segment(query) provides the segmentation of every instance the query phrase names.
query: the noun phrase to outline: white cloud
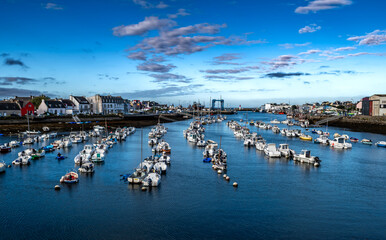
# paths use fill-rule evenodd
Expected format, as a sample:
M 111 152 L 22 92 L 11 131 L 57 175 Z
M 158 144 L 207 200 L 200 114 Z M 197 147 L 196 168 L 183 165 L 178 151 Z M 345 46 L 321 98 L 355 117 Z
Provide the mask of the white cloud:
M 312 50 L 307 50 L 309 51 L 299 53 L 298 55 L 308 55 L 318 53 L 322 52 L 320 51 L 322 50 L 314 49 Z
M 299 30 L 298 32 L 300 33 L 298 34 L 309 33 L 315 32 L 321 29 L 321 26 L 319 26 L 315 24 L 311 24 L 309 25 L 304 27 L 300 29 Z
M 63 7 L 59 6 L 58 4 L 52 3 L 48 3 L 45 5 L 44 6 L 45 9 L 54 10 L 63 10 Z
M 149 2 L 150 1 L 142 0 L 133 0 L 133 3 L 139 5 L 143 8 L 148 9 L 153 8 L 157 8 L 161 9 L 166 8 L 169 6 L 163 2 L 162 1 L 155 5 Z
M 146 17 L 144 21 L 138 23 L 125 26 L 123 25 L 116 27 L 113 28 L 113 34 L 116 36 L 129 36 L 142 35 L 152 30 L 161 29 L 161 28 L 170 27 L 176 25 L 176 24 L 177 23 L 172 20 L 168 19 L 159 19 L 158 17 L 150 16 L 151 17 Z
M 386 41 L 386 30 L 376 30 L 363 36 L 357 36 L 348 38 L 347 40 L 352 41 L 358 42 L 360 46 L 361 45 L 380 45 L 385 43 Z
M 297 13 L 304 14 L 308 14 L 310 11 L 315 13 L 316 12 L 322 10 L 327 10 L 353 4 L 351 0 L 313 0 L 315 1 L 310 1 L 307 6 L 303 6 L 296 8 L 295 12 Z

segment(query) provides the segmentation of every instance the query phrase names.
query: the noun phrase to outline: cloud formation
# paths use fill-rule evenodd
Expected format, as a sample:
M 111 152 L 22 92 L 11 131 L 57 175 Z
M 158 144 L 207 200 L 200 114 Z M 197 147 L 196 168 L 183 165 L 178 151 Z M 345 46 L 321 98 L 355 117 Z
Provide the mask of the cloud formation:
M 126 36 L 130 36 L 143 35 L 149 31 L 158 29 L 159 30 L 163 28 L 175 26 L 176 22 L 172 20 L 168 19 L 160 19 L 157 17 L 152 16 L 148 17 L 145 17 L 145 19 L 137 24 L 133 24 L 125 26 L 124 25 L 118 26 L 113 28 L 113 35 L 121 37 Z
M 308 73 L 297 72 L 289 73 L 279 72 L 275 72 L 273 73 L 269 73 L 264 75 L 263 78 L 285 78 L 290 77 L 297 76 L 312 75 Z
M 47 93 L 46 92 L 42 92 L 35 90 L 28 89 L 12 88 L 6 88 L 0 87 L 0 97 L 5 97 L 24 96 L 29 96 L 33 95 L 36 96 L 44 94 L 47 95 Z
M 308 55 L 322 52 L 323 51 L 316 49 L 312 49 L 314 50 L 307 50 L 309 51 L 299 53 L 298 55 Z
M 133 3 L 142 7 L 143 8 L 147 9 L 154 8 L 163 9 L 168 7 L 168 5 L 163 2 L 162 1 L 157 4 L 153 4 L 148 1 L 144 0 L 133 0 Z
M 29 84 L 37 82 L 37 80 L 35 79 L 23 77 L 0 77 L 0 85 L 10 85 L 17 84 L 22 85 Z
M 386 41 L 386 30 L 376 30 L 363 36 L 357 36 L 348 38 L 347 40 L 352 41 L 358 42 L 359 45 L 380 45 L 385 43 Z
M 317 11 L 326 10 L 332 9 L 344 6 L 351 5 L 353 1 L 349 0 L 312 0 L 314 1 L 309 1 L 307 6 L 304 6 L 298 7 L 295 9 L 295 13 L 304 14 L 309 14 L 307 13 L 312 12 L 316 13 Z
M 279 46 L 284 48 L 286 49 L 290 49 L 296 47 L 302 47 L 307 46 L 311 44 L 311 42 L 305 42 L 307 43 L 297 44 L 296 43 L 294 44 L 291 43 L 279 44 Z
M 189 13 L 187 13 L 186 10 L 181 8 L 182 9 L 179 9 L 177 13 L 173 14 L 168 14 L 168 16 L 170 19 L 174 19 L 179 17 L 180 16 L 187 16 L 191 14 Z
M 159 64 L 152 62 L 146 62 L 137 66 L 137 70 L 153 72 L 164 73 L 168 72 L 172 69 L 177 67 L 171 64 L 165 65 Z
M 155 79 L 154 82 L 164 82 L 169 81 L 178 82 L 187 83 L 191 82 L 191 79 L 190 79 L 185 76 L 176 74 L 166 73 L 163 73 L 159 74 L 150 74 L 149 76 L 153 77 Z
M 57 4 L 53 3 L 46 3 L 48 4 L 44 5 L 44 8 L 50 10 L 63 10 L 63 7 Z
M 319 26 L 315 24 L 311 24 L 309 25 L 304 27 L 300 29 L 299 28 L 299 32 L 298 30 L 299 34 L 310 33 L 315 32 L 321 29 L 321 26 Z
M 141 60 L 146 61 L 147 57 L 146 59 L 146 53 L 142 51 L 137 51 L 139 52 L 132 52 L 127 56 L 129 59 L 136 60 Z
M 172 97 L 185 96 L 192 95 L 196 93 L 198 88 L 199 88 L 205 85 L 202 84 L 189 84 L 191 85 L 181 86 L 172 86 L 164 87 L 156 89 L 144 90 L 139 90 L 131 92 L 115 93 L 118 95 L 129 98 L 150 98 L 155 99 L 153 98 Z
M 293 66 L 299 64 L 306 62 L 306 60 L 304 59 L 299 58 L 298 56 L 290 55 L 282 55 L 270 61 L 264 61 L 260 63 L 271 66 L 271 70 L 275 70 L 280 68 Z
M 16 66 L 14 65 L 20 66 L 25 68 L 29 68 L 20 60 L 19 60 L 11 58 L 7 58 L 6 60 L 5 58 L 4 65 L 11 66 Z
M 245 72 L 250 70 L 247 68 L 239 68 L 237 69 L 217 69 L 201 70 L 200 72 L 211 74 L 235 74 Z

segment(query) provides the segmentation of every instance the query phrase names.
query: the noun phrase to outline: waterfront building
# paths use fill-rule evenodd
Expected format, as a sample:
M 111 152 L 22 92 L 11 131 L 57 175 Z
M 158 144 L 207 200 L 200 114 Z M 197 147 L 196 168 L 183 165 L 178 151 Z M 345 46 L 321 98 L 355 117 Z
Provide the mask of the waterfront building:
M 370 97 L 369 96 L 369 100 L 372 105 L 371 110 L 372 108 L 371 114 L 368 115 L 375 116 L 386 116 L 386 94 L 375 94 Z
M 90 104 L 90 108 L 92 113 L 97 114 L 113 114 L 124 113 L 124 100 L 119 96 L 112 96 L 110 95 L 104 96 L 97 94 L 97 95 L 90 97 L 87 98 Z
M 3 101 L 1 102 L 0 103 L 0 117 L 4 117 L 13 115 L 17 115 L 20 116 L 21 114 L 21 109 L 19 104 L 7 101 Z
M 76 96 L 70 95 L 70 100 L 75 104 L 74 111 L 78 114 L 90 114 L 91 110 L 91 106 L 90 102 L 85 98 L 87 97 L 81 96 Z
M 38 115 L 48 113 L 55 115 L 62 115 L 66 114 L 66 107 L 61 101 L 57 100 L 47 100 L 43 99 L 37 110 Z
M 60 101 L 64 104 L 65 108 L 65 114 L 70 115 L 74 115 L 78 114 L 78 112 L 75 108 L 75 106 L 74 102 L 73 102 L 69 99 L 61 99 Z

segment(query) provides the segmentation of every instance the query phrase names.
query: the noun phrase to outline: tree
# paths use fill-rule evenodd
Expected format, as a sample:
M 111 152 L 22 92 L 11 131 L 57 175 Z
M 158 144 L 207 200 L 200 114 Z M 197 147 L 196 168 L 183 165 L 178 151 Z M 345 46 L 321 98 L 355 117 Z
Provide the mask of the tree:
M 44 95 L 40 95 L 42 96 L 34 97 L 31 101 L 31 102 L 35 107 L 36 110 L 40 105 L 43 99 L 46 100 L 50 99 L 50 98 Z
M 292 111 L 296 110 L 298 107 L 296 105 L 292 105 L 291 107 Z

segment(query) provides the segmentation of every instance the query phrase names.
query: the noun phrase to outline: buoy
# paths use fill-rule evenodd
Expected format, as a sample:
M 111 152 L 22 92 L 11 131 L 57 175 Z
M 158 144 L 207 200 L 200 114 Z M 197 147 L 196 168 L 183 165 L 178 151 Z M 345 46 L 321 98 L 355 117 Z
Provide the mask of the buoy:
M 60 186 L 59 185 L 55 185 L 54 189 L 55 187 L 55 190 L 60 190 Z
M 148 189 L 146 187 L 142 187 L 141 189 L 142 191 L 146 191 Z
M 321 165 L 317 162 L 315 163 L 314 164 L 315 167 L 319 167 Z
M 226 180 L 229 181 L 230 179 L 229 175 L 228 177 L 227 175 Z
M 222 173 L 222 170 L 218 170 L 217 173 L 220 174 Z
M 228 176 L 225 174 L 222 176 L 225 178 Z
M 236 182 L 234 182 L 233 185 L 234 187 L 238 187 L 238 183 Z
M 8 165 L 8 168 L 11 168 L 11 165 Z

